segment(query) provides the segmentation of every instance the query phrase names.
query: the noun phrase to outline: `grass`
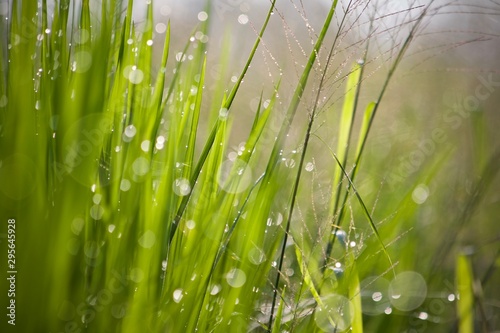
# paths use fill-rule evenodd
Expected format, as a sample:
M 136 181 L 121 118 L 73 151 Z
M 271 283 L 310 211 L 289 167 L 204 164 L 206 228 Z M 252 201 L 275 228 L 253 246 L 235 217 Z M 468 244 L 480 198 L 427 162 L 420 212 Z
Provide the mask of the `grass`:
M 216 15 L 209 1 L 204 9 L 209 19 L 199 22 L 179 52 L 173 47 L 177 26 L 169 23 L 159 37 L 154 31 L 156 3 L 147 3 L 139 25 L 134 19 L 134 1 L 43 2 L 39 5 L 14 1 L 7 6 L 1 23 L 0 82 L 0 165 L 2 221 L 15 220 L 15 237 L 2 238 L 1 253 L 15 249 L 15 296 L 8 296 L 9 282 L 2 278 L 2 305 L 16 299 L 15 327 L 3 317 L 2 332 L 296 332 L 453 331 L 466 332 L 498 330 L 494 313 L 498 308 L 498 238 L 484 239 L 496 231 L 493 216 L 498 213 L 498 144 L 489 123 L 498 121 L 490 113 L 473 112 L 459 119 L 469 130 L 470 153 L 462 155 L 443 145 L 432 148 L 433 156 L 402 178 L 399 164 L 387 161 L 414 149 L 392 137 L 389 128 L 375 126 L 398 72 L 413 55 L 411 47 L 443 9 L 452 8 L 434 1 L 403 11 L 404 22 L 386 30 L 395 30 L 388 52 L 377 38 L 379 19 L 370 16 L 367 36 L 359 44 L 360 60 L 348 55 L 342 65 L 336 65 L 346 34 L 362 23 L 361 16 L 371 3 L 332 1 L 304 56 L 297 77 L 281 72 L 260 95 L 252 122 L 242 122 L 241 99 L 251 87 L 243 83 L 257 73 L 258 58 L 272 56 L 267 40 L 276 17 L 288 22 L 279 1 L 271 1 L 244 63 L 230 86 L 224 77 L 210 79 L 210 22 Z M 380 131 L 396 143 L 388 156 L 374 144 Z M 463 172 L 473 176 L 467 184 L 457 181 L 456 163 L 465 157 Z M 224 46 L 218 60 L 222 73 L 233 71 Z M 464 147 L 454 132 L 441 130 L 451 143 Z M 247 138 L 234 150 L 231 136 L 236 133 Z M 413 121 L 415 133 L 427 128 Z M 474 223 L 482 223 L 485 234 L 475 230 Z M 11 235 L 7 223 L 2 223 L 2 233 Z M 416 109 L 402 114 L 406 118 L 421 111 Z M 383 78 L 372 77 L 385 67 Z M 370 177 L 370 172 L 384 175 L 381 179 Z M 406 122 L 393 119 L 399 129 Z M 364 88 L 375 80 L 375 89 Z

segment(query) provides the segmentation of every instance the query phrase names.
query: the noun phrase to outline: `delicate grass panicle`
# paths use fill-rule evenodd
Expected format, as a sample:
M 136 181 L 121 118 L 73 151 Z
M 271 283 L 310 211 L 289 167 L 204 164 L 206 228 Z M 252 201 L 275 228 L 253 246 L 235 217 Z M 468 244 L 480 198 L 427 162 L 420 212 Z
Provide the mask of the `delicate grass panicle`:
M 492 308 L 483 299 L 481 288 L 494 278 L 495 256 L 475 261 L 486 273 L 481 281 L 473 270 L 474 256 L 445 257 L 456 244 L 425 240 L 429 230 L 417 222 L 423 213 L 429 222 L 444 211 L 419 210 L 431 193 L 450 180 L 440 173 L 452 153 L 450 149 L 436 149 L 435 158 L 403 182 L 396 192 L 387 191 L 382 176 L 375 181 L 369 175 L 387 173 L 388 163 L 378 164 L 368 139 L 396 72 L 418 36 L 425 36 L 432 19 L 457 4 L 409 1 L 404 9 L 390 9 L 388 4 L 369 1 L 328 1 L 309 4 L 271 0 L 263 17 L 251 17 L 247 2 L 209 1 L 203 11 L 195 14 L 199 21 L 180 51 L 173 48 L 177 27 L 156 16 L 160 1 L 12 1 L 1 4 L 0 101 L 0 160 L 2 229 L 5 221 L 16 220 L 16 298 L 6 292 L 13 284 L 2 278 L 2 309 L 15 298 L 15 326 L 2 315 L 2 332 L 302 332 L 420 331 L 458 327 L 461 332 L 472 332 L 475 326 L 493 330 Z M 212 20 L 221 9 L 228 15 L 240 9 L 239 24 L 252 26 L 255 40 L 241 68 L 229 63 L 231 39 L 226 38 L 219 53 L 211 47 Z M 494 145 L 483 149 L 479 171 L 460 200 L 467 208 L 449 221 L 460 238 L 481 203 L 488 184 L 496 178 Z M 249 127 L 239 120 L 245 108 L 240 105 L 252 87 L 243 81 L 257 75 L 262 64 L 267 66 L 272 86 L 253 99 L 254 118 Z M 273 31 L 281 24 L 293 65 L 289 71 L 273 48 Z M 475 143 L 488 123 L 474 115 Z M 308 19 L 308 11 L 326 8 L 319 23 Z M 243 143 L 232 149 L 234 133 L 247 135 Z M 430 246 L 426 257 L 418 252 L 421 243 Z M 221 75 L 216 79 L 208 74 L 216 64 Z M 299 25 L 293 25 L 287 15 L 298 15 Z M 427 45 L 422 52 L 441 53 Z M 227 82 L 225 74 L 240 70 Z M 432 259 L 434 249 L 444 255 Z M 275 64 L 281 75 L 271 75 Z M 449 288 L 445 279 L 458 282 Z M 499 12 L 493 3 L 486 9 Z M 362 158 L 372 162 L 363 167 Z

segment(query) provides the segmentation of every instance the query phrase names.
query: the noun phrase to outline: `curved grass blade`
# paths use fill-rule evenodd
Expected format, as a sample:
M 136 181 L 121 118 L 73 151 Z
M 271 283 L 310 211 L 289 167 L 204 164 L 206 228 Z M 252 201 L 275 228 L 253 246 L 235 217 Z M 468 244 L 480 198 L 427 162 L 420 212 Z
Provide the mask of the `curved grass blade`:
M 353 183 L 352 180 L 346 172 L 344 168 L 334 152 L 329 148 L 328 148 L 341 170 L 344 175 L 349 182 L 349 184 L 353 191 L 360 204 L 372 230 L 381 246 L 384 253 L 388 259 L 391 268 L 395 267 L 394 266 L 392 260 L 389 255 L 385 245 L 381 239 L 380 235 L 376 226 L 372 218 L 370 213 L 360 195 Z M 328 147 L 322 139 L 318 137 L 318 139 L 324 143 Z

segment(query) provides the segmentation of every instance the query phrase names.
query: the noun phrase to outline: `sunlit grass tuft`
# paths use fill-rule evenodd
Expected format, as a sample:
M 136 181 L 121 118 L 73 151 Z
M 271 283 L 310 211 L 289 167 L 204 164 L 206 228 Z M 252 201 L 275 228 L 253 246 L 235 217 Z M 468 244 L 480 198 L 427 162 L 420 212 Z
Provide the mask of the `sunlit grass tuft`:
M 32 3 L 12 1 L 2 24 L 0 91 L 2 214 L 17 220 L 17 330 L 24 332 L 328 332 L 414 329 L 413 318 L 429 321 L 439 317 L 424 311 L 436 269 L 444 279 L 449 271 L 439 272 L 444 256 L 429 259 L 429 272 L 416 272 L 421 229 L 414 219 L 419 213 L 417 205 L 427 201 L 429 188 L 450 155 L 450 148 L 436 151 L 437 161 L 424 166 L 415 179 L 408 177 L 394 194 L 386 190 L 386 180 L 360 187 L 369 168 L 380 170 L 372 164 L 364 167 L 374 121 L 389 92 L 389 85 L 413 42 L 431 16 L 439 11 L 432 3 L 408 9 L 402 37 L 396 32 L 387 60 L 387 72 L 368 101 L 363 95 L 366 80 L 378 70 L 372 48 L 377 19 L 370 17 L 368 35 L 361 42 L 359 61 L 350 55 L 335 68 L 345 34 L 361 21 L 355 10 L 368 10 L 361 2 L 331 2 L 317 33 L 307 22 L 312 44 L 303 54 L 296 79 L 280 75 L 269 89 L 260 94 L 252 123 L 239 123 L 237 98 L 250 88 L 242 83 L 253 71 L 259 49 L 270 53 L 265 41 L 275 17 L 285 18 L 276 0 L 271 1 L 240 72 L 229 86 L 222 77 L 210 83 L 210 27 L 214 9 L 208 0 L 203 20 L 192 31 L 181 52 L 171 46 L 178 27 L 168 23 L 161 39 L 154 31 L 156 6 L 148 1 L 140 25 L 133 20 L 135 1 L 105 1 L 98 3 L 85 0 Z M 458 256 L 456 272 L 457 290 L 451 290 L 447 300 L 460 296 L 453 315 L 461 332 L 472 332 L 474 323 L 473 276 L 469 257 Z M 496 174 L 497 156 L 483 146 L 474 169 L 481 181 L 477 181 L 457 224 L 465 227 Z M 485 120 L 475 118 L 474 139 L 484 145 Z M 242 131 L 246 141 L 231 151 L 231 134 Z M 455 244 L 453 239 L 432 246 L 446 254 Z M 219 61 L 223 72 L 227 71 L 229 54 L 221 51 Z M 336 122 L 326 125 L 335 132 L 323 137 L 321 128 L 330 118 Z M 450 329 L 454 323 L 436 321 L 432 323 Z M 279 125 L 274 132 L 269 121 L 278 119 Z M 340 96 L 342 103 L 331 102 L 332 96 Z

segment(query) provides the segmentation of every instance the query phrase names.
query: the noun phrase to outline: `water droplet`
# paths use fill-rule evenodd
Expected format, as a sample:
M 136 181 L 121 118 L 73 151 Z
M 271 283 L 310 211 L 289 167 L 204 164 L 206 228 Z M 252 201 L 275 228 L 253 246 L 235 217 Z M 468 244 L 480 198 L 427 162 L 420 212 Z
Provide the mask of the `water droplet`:
M 207 43 L 209 41 L 209 37 L 206 35 L 202 35 L 200 39 L 199 39 L 201 43 Z
M 184 62 L 186 58 L 186 55 L 182 52 L 178 52 L 175 57 L 176 57 L 177 62 Z
M 199 21 L 203 21 L 202 22 L 207 20 L 208 18 L 208 14 L 206 12 L 202 11 L 198 13 L 198 17 L 197 15 Z
M 93 198 L 92 199 L 94 204 L 99 205 L 100 201 L 101 203 L 102 195 L 100 194 L 94 194 Z
M 246 280 L 246 274 L 241 270 L 236 268 L 232 268 L 226 275 L 226 281 L 231 287 L 235 288 L 239 288 L 245 284 Z
M 388 296 L 389 281 L 388 281 L 382 277 L 376 276 L 371 276 L 364 279 L 360 284 L 362 306 L 362 310 L 364 314 L 371 315 L 378 315 L 383 314 L 385 309 L 390 306 L 390 302 Z
M 278 226 L 282 224 L 283 220 L 283 216 L 280 212 L 279 214 L 278 212 L 276 220 L 276 225 Z M 291 239 L 290 237 L 289 239 Z
M 141 150 L 145 152 L 148 152 L 150 148 L 150 142 L 149 140 L 145 140 L 141 142 Z
M 338 268 L 337 266 L 332 268 L 331 268 L 335 275 L 337 279 L 338 279 L 342 278 L 344 274 L 344 270 L 339 266 Z
M 191 187 L 189 182 L 190 181 L 184 178 L 179 178 L 175 180 L 173 185 L 173 189 L 176 194 L 180 196 L 184 196 L 188 195 L 191 191 Z
M 294 168 L 296 163 L 294 159 L 286 159 L 285 164 L 286 167 L 290 168 Z
M 315 321 L 319 328 L 326 332 L 343 331 L 350 327 L 354 314 L 354 306 L 348 298 L 335 294 L 330 294 L 330 295 L 322 297 L 322 304 L 318 306 L 314 316 Z
M 425 300 L 427 293 L 427 286 L 425 280 L 419 273 L 411 271 L 407 271 L 399 274 L 391 281 L 389 287 L 390 303 L 396 308 L 402 311 L 411 311 L 419 307 Z
M 143 71 L 137 68 L 134 67 L 136 66 L 133 66 L 129 73 L 128 77 L 129 81 L 133 84 L 138 84 L 142 82 L 144 78 L 144 74 Z
M 140 246 L 141 246 L 148 249 L 152 247 L 155 243 L 156 239 L 155 233 L 153 231 L 149 230 L 147 230 L 139 239 L 138 241 Z
M 427 320 L 429 317 L 428 313 L 424 312 L 421 312 L 418 314 L 418 318 L 422 320 Z
M 238 155 L 236 152 L 230 152 L 228 155 L 228 159 L 233 162 L 235 161 Z
M 363 66 L 365 62 L 364 59 L 358 59 L 357 62 L 358 65 Z
M 120 190 L 125 192 L 129 190 L 131 186 L 131 182 L 130 181 L 126 179 L 122 179 L 120 185 Z
M 238 16 L 238 23 L 241 24 L 247 24 L 248 22 L 248 15 L 244 14 L 240 14 L 240 16 Z
M 373 301 L 378 302 L 382 300 L 382 296 L 383 296 L 381 292 L 374 292 L 372 295 L 372 297 Z
M 419 184 L 414 190 L 412 193 L 412 198 L 415 203 L 419 204 L 423 204 L 427 199 L 429 195 L 429 188 L 424 184 Z
M 179 288 L 179 289 L 174 290 L 173 294 L 173 298 L 174 302 L 179 303 L 183 297 L 183 289 Z
M 160 34 L 165 33 L 167 29 L 167 26 L 163 23 L 157 23 L 155 27 L 155 31 Z
M 92 56 L 89 52 L 85 51 L 79 51 L 75 53 L 72 63 L 71 68 L 71 70 L 77 73 L 83 73 L 87 71 L 91 68 L 92 62 Z
M 190 230 L 194 229 L 196 225 L 195 221 L 191 220 L 188 220 L 186 223 L 186 227 Z
M 110 224 L 108 227 L 108 231 L 109 233 L 113 233 L 114 229 L 115 231 L 116 226 L 114 224 Z
M 97 205 L 93 205 L 90 210 L 90 215 L 93 219 L 98 220 L 100 220 L 103 216 L 104 212 L 104 208 L 101 206 Z
M 160 9 L 160 14 L 164 16 L 166 16 L 170 15 L 172 11 L 171 7 L 167 6 L 168 5 L 163 5 Z
M 130 280 L 134 281 L 134 282 L 138 283 L 143 280 L 144 276 L 144 272 L 139 268 L 134 268 L 130 270 L 129 276 Z
M 226 192 L 231 193 L 240 193 L 246 190 L 251 185 L 252 181 L 252 169 L 244 161 L 240 159 L 236 159 L 232 162 L 229 158 L 221 164 L 218 182 L 220 188 Z
M 449 294 L 447 298 L 449 302 L 451 302 L 455 301 L 456 298 L 454 294 Z
M 143 157 L 139 157 L 133 162 L 132 167 L 133 171 L 136 176 L 143 176 L 147 174 L 148 173 L 150 168 L 149 163 L 147 159 Z
M 217 284 L 213 286 L 210 292 L 210 295 L 217 295 L 221 290 L 222 289 L 220 285 L 218 284 Z
M 162 142 L 156 142 L 155 147 L 157 150 L 162 150 L 164 147 L 164 143 Z
M 346 231 L 337 229 L 333 231 L 333 235 L 334 233 L 336 235 L 336 239 L 340 242 L 341 246 L 344 247 L 346 246 L 346 242 L 347 236 Z
M 146 44 L 149 46 L 152 46 L 153 44 L 153 40 L 147 40 Z
M 90 37 L 90 33 L 85 29 L 80 29 L 75 32 L 74 39 L 75 43 L 80 44 L 84 44 L 88 41 Z
M 157 143 L 163 144 L 165 141 L 165 137 L 163 136 L 158 136 L 156 140 Z
M 230 111 L 226 108 L 221 108 L 219 111 L 219 119 L 222 120 L 226 120 L 228 116 L 229 112 Z
M 265 261 L 267 259 L 263 250 L 255 246 L 249 251 L 248 255 L 249 261 L 255 265 L 259 265 Z
M 89 241 L 85 244 L 84 248 L 84 252 L 87 257 L 93 259 L 97 258 L 100 253 L 100 251 L 99 247 L 97 243 L 93 241 Z
M 308 162 L 305 167 L 305 170 L 308 172 L 310 172 L 314 170 L 314 164 L 312 162 Z
M 81 218 L 75 218 L 72 222 L 71 226 L 71 230 L 75 235 L 79 235 L 83 228 L 84 224 L 84 220 Z
M 196 95 L 198 91 L 198 87 L 193 85 L 192 84 L 190 91 L 190 95 Z

